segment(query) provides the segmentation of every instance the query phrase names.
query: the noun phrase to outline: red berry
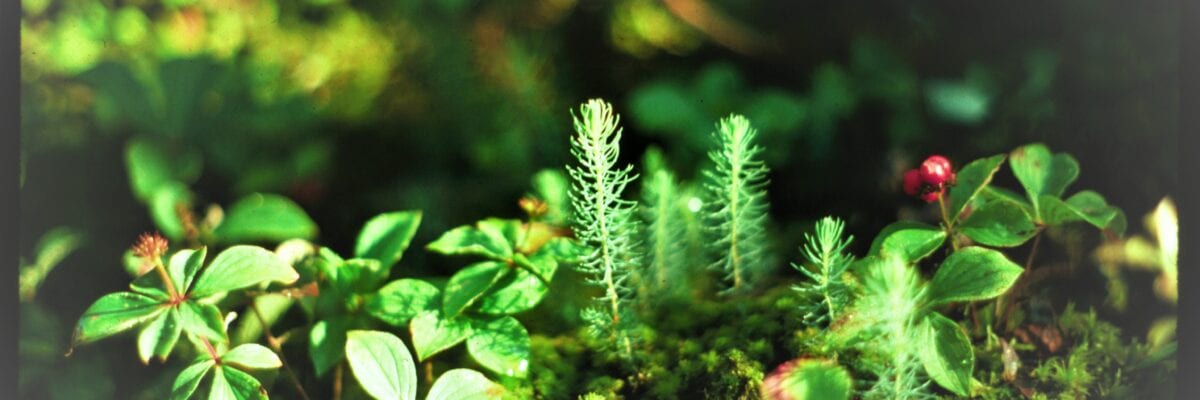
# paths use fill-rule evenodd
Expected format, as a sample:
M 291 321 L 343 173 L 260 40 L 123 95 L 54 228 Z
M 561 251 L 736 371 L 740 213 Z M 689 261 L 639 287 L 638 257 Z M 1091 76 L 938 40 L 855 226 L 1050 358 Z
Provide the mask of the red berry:
M 927 158 L 920 167 L 920 179 L 925 183 L 937 187 L 941 186 L 948 183 L 953 184 L 955 179 L 953 170 L 950 161 L 944 157 L 939 155 L 934 155 Z
M 939 198 L 944 192 L 944 188 L 940 188 L 936 190 L 930 190 L 925 192 L 920 195 L 921 199 L 929 203 L 936 202 Z
M 907 195 L 914 196 L 918 195 L 920 192 L 922 183 L 918 169 L 910 169 L 904 173 L 903 180 L 903 187 L 904 191 Z

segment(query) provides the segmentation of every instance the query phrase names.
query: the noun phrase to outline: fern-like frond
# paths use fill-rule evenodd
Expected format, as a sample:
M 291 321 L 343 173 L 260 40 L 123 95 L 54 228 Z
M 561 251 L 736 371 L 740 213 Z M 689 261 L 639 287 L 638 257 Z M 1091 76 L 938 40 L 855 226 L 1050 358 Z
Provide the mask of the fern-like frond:
M 762 148 L 754 144 L 757 132 L 746 118 L 739 115 L 732 115 L 719 122 L 713 136 L 718 148 L 708 154 L 714 167 L 704 172 L 708 181 L 705 186 L 709 196 L 708 213 L 709 227 L 715 235 L 712 245 L 720 257 L 712 266 L 723 271 L 732 291 L 742 290 L 748 287 L 755 274 L 763 272 L 767 264 L 765 259 L 768 246 L 765 228 L 767 221 L 766 189 L 768 169 L 761 159 Z
M 614 344 L 627 355 L 631 354 L 630 341 L 622 327 L 630 322 L 622 308 L 632 294 L 628 281 L 640 261 L 636 236 L 639 228 L 634 214 L 636 203 L 621 198 L 624 188 L 637 177 L 630 166 L 618 167 L 619 143 L 622 132 L 618 125 L 619 117 L 613 113 L 611 105 L 599 99 L 593 99 L 581 106 L 578 116 L 572 112 L 575 134 L 571 138 L 571 153 L 579 165 L 567 167 L 571 180 L 570 197 L 573 209 L 572 218 L 575 235 L 590 249 L 578 265 L 579 270 L 588 276 L 587 281 L 603 289 L 603 294 L 595 300 L 599 304 L 584 316 L 597 332 L 605 332 Z
M 813 269 L 801 265 L 791 264 L 811 280 L 795 287 L 798 292 L 812 301 L 802 306 L 805 312 L 804 317 L 806 323 L 811 325 L 834 322 L 849 300 L 849 289 L 842 276 L 854 260 L 853 256 L 844 252 L 849 243 L 853 240 L 853 236 L 843 238 L 844 221 L 828 216 L 817 222 L 814 235 L 805 234 L 806 243 L 800 250 Z
M 642 199 L 641 210 L 642 220 L 645 224 L 645 240 L 648 258 L 646 271 L 641 280 L 644 292 L 657 298 L 672 297 L 687 288 L 685 240 L 684 204 L 680 199 L 680 188 L 674 175 L 666 165 L 661 151 L 656 148 L 650 148 L 646 153 L 643 168 L 646 174 L 642 184 Z
M 861 293 L 856 306 L 857 315 L 865 324 L 865 335 L 868 339 L 860 343 L 861 350 L 876 353 L 887 361 L 882 370 L 876 372 L 879 381 L 862 397 L 871 399 L 916 398 L 929 398 L 928 386 L 930 382 L 920 373 L 924 370 L 919 358 L 917 344 L 919 339 L 918 318 L 926 289 L 914 267 L 898 259 L 884 259 L 866 266 Z

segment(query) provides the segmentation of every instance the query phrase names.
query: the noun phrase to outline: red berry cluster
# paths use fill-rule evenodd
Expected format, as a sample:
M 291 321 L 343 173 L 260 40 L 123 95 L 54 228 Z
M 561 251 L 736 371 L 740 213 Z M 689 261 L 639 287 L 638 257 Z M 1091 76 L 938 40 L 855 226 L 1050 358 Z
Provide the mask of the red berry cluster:
M 919 168 L 905 171 L 903 182 L 905 194 L 916 196 L 930 203 L 938 200 L 944 193 L 946 188 L 955 184 L 956 176 L 949 160 L 940 155 L 933 155 L 926 159 Z

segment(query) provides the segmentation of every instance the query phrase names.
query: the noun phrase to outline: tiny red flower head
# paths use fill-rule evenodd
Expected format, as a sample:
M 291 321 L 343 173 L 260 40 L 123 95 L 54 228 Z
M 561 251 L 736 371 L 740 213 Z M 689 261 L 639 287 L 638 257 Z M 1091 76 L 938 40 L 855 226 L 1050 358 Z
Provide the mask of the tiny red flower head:
M 156 232 L 155 234 L 145 233 L 141 234 L 132 249 L 133 253 L 137 256 L 147 260 L 153 260 L 161 257 L 166 254 L 169 245 L 167 239 Z

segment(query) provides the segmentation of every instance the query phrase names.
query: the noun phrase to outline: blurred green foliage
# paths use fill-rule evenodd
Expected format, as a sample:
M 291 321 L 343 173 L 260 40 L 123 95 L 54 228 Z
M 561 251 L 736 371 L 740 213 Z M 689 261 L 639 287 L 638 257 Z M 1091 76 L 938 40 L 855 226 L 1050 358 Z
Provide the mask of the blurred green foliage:
M 64 361 L 66 322 L 78 317 L 90 300 L 124 285 L 120 259 L 137 234 L 154 228 L 185 196 L 199 217 L 210 218 L 204 204 L 232 205 L 256 193 L 278 193 L 312 217 L 293 225 L 335 248 L 349 248 L 361 221 L 386 209 L 422 209 L 424 227 L 414 240 L 426 244 L 438 232 L 491 215 L 518 217 L 517 200 L 540 170 L 533 193 L 546 197 L 565 192 L 553 176 L 568 162 L 569 108 L 585 98 L 608 97 L 628 119 L 622 163 L 634 163 L 651 144 L 663 149 L 663 162 L 677 172 L 689 237 L 699 238 L 702 226 L 692 217 L 701 204 L 694 186 L 714 121 L 733 112 L 745 115 L 758 127 L 771 180 L 770 200 L 779 243 L 799 243 L 815 219 L 826 214 L 845 215 L 848 232 L 874 232 L 899 215 L 916 214 L 915 205 L 900 200 L 901 169 L 930 152 L 943 152 L 956 162 L 1038 140 L 1073 153 L 1090 169 L 1078 184 L 1108 195 L 1108 203 L 1140 214 L 1175 189 L 1179 23 L 1174 3 L 1154 1 L 1132 10 L 1119 0 L 999 3 L 965 7 L 935 3 L 708 1 L 621 0 L 607 3 L 560 0 L 475 1 L 219 0 L 21 0 L 21 247 L 40 277 L 36 301 L 22 305 L 22 396 L 32 398 L 161 398 L 175 372 L 109 375 L 136 362 L 96 348 Z M 668 339 L 672 354 L 695 360 L 676 378 L 651 377 L 646 390 L 664 392 L 703 380 L 703 370 L 735 369 L 744 375 L 785 360 L 791 354 L 756 354 L 753 369 L 720 332 L 696 342 Z M 580 302 L 554 294 L 544 302 L 567 305 L 531 310 L 530 332 L 559 332 L 574 324 Z M 37 244 L 43 234 L 63 224 L 87 239 L 51 271 Z M 533 335 L 537 362 L 580 365 L 572 346 Z M 607 393 L 623 382 L 578 382 L 571 371 L 551 365 L 544 384 Z M 418 253 L 407 256 L 414 274 L 449 275 L 457 265 Z M 1135 332 L 1146 332 L 1150 317 L 1107 315 Z M 37 386 L 45 372 L 55 370 L 78 384 Z M 723 395 L 745 391 L 728 382 L 704 382 Z M 134 164 L 159 165 L 152 174 L 128 178 Z M 1131 295 L 1126 306 L 1135 309 L 1158 300 Z M 751 325 L 776 341 L 784 328 Z M 689 259 L 703 241 L 685 243 Z M 562 221 L 568 216 L 552 211 L 546 218 Z M 743 321 L 729 309 L 723 321 Z M 860 254 L 869 243 L 852 244 Z

